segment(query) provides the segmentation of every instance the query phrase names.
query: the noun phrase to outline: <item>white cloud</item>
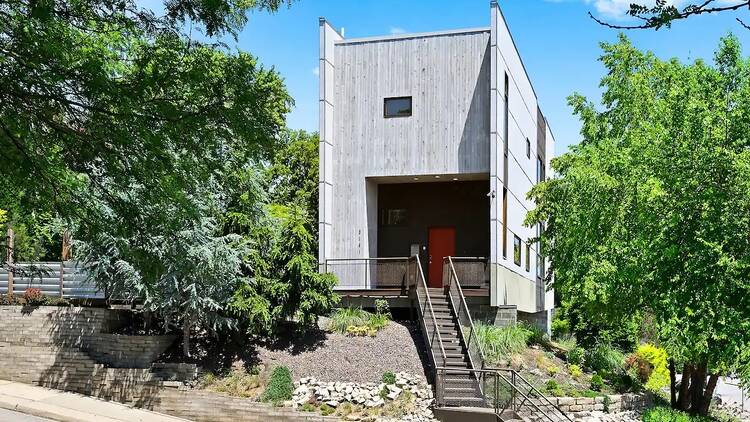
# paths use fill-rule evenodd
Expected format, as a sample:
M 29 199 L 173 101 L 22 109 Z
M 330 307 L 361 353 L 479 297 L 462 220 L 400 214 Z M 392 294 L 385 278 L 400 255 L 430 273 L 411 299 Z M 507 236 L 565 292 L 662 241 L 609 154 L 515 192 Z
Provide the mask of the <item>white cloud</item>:
M 390 29 L 390 33 L 395 35 L 396 34 L 403 34 L 407 32 L 404 28 L 398 27 L 391 27 Z
M 317 66 L 312 69 L 312 74 L 315 76 L 319 76 L 319 66 L 318 68 Z

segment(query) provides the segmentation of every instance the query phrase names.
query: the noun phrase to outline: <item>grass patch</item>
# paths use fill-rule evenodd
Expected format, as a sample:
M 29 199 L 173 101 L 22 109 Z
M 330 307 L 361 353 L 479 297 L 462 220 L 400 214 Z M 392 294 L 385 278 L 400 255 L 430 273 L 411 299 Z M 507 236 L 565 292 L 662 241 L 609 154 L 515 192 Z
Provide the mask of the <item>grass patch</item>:
M 585 362 L 590 369 L 601 374 L 613 374 L 623 369 L 625 360 L 625 355 L 619 350 L 613 346 L 605 343 L 600 343 L 596 345 L 586 353 Z
M 371 313 L 359 308 L 341 308 L 334 311 L 327 326 L 328 330 L 333 332 L 355 336 L 366 336 L 364 335 L 374 336 L 378 331 L 387 326 L 390 320 L 387 313 Z
M 243 398 L 258 398 L 264 389 L 266 381 L 261 373 L 255 370 L 249 372 L 242 369 L 234 369 L 227 374 L 223 376 L 211 373 L 204 374 L 199 380 L 199 387 L 206 390 Z
M 493 365 L 513 354 L 521 353 L 525 349 L 532 334 L 527 328 L 521 325 L 513 325 L 505 327 L 501 327 L 479 323 L 475 325 L 475 333 L 487 360 Z
M 684 412 L 665 407 L 654 407 L 645 412 L 642 419 L 643 422 L 709 422 L 713 419 L 697 416 L 692 416 Z

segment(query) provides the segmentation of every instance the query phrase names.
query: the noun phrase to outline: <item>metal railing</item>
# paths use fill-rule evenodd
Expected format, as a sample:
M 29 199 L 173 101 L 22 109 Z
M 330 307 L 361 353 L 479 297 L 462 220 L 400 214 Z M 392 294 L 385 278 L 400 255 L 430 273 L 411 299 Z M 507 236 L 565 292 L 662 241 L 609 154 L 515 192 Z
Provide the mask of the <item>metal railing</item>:
M 563 412 L 554 404 L 514 370 L 501 368 L 474 369 L 452 368 L 439 367 L 436 371 L 436 402 L 438 406 L 459 405 L 469 404 L 473 407 L 481 407 L 494 409 L 495 414 L 502 416 L 508 412 L 512 412 L 518 416 L 534 415 L 540 419 L 548 422 L 573 421 L 570 417 Z M 479 384 L 481 392 L 478 397 L 470 392 L 464 397 L 458 396 L 446 397 L 446 385 L 448 372 L 454 376 L 463 374 L 467 379 L 476 380 Z M 452 382 L 456 382 L 455 377 Z
M 441 336 L 428 290 L 419 256 L 416 255 L 408 259 L 409 266 L 408 277 L 408 287 L 410 291 L 413 291 L 416 297 L 417 307 L 423 335 L 427 346 L 430 352 L 429 355 L 435 368 L 445 365 L 446 355 L 444 344 Z M 436 348 L 439 353 L 436 357 Z
M 327 273 L 334 273 L 340 281 L 339 287 L 345 289 L 358 289 L 366 290 L 387 288 L 400 289 L 405 293 L 407 289 L 407 280 L 410 258 L 406 257 L 385 257 L 381 258 L 357 258 L 327 259 L 323 265 L 322 270 Z
M 490 280 L 489 260 L 485 257 L 451 257 L 458 280 L 463 288 L 488 288 Z
M 464 296 L 460 281 L 458 277 L 454 263 L 454 259 L 466 259 L 462 258 L 445 257 L 443 267 L 444 287 L 448 292 L 451 305 L 460 327 L 459 331 L 468 352 L 470 364 L 471 368 L 477 370 L 484 369 L 484 354 L 478 339 L 471 315 Z M 465 262 L 469 262 L 467 258 Z

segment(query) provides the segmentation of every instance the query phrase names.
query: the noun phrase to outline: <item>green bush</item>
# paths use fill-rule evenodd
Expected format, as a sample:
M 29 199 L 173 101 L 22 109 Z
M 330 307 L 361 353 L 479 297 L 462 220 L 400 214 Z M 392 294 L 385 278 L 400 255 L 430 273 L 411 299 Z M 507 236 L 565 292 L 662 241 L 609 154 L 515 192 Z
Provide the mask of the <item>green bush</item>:
M 316 411 L 315 406 L 308 402 L 309 403 L 304 403 L 301 407 L 301 411 L 306 412 L 312 412 Z
M 545 330 L 533 324 L 522 324 L 528 333 L 527 344 L 535 344 L 539 345 L 544 346 L 548 345 L 550 341 L 549 337 Z
M 292 376 L 290 370 L 284 366 L 279 366 L 274 368 L 263 396 L 263 401 L 270 402 L 277 404 L 292 398 L 293 388 L 294 390 Z
M 574 347 L 568 351 L 566 355 L 566 359 L 569 364 L 574 365 L 582 366 L 585 362 L 585 358 L 586 352 L 583 348 L 579 347 Z
M 379 315 L 390 315 L 390 308 L 387 300 L 383 299 L 377 299 L 376 301 L 375 299 L 375 304 L 376 314 Z
M 642 417 L 642 422 L 708 422 L 712 419 L 698 416 L 692 416 L 686 413 L 665 407 L 655 407 L 647 410 Z
M 387 371 L 383 373 L 382 378 L 382 383 L 390 385 L 396 383 L 396 377 L 394 373 L 390 371 Z
M 553 336 L 553 338 L 558 339 L 567 337 L 570 333 L 570 323 L 568 319 L 562 318 L 554 317 L 551 325 L 551 329 Z
M 646 343 L 639 346 L 636 352 L 629 356 L 626 360 L 626 366 L 632 372 L 634 372 L 640 382 L 645 384 L 645 388 L 651 391 L 657 392 L 670 384 L 670 374 L 667 365 L 667 354 L 665 350 L 651 344 Z
M 513 325 L 505 327 L 501 327 L 479 323 L 475 325 L 475 334 L 487 360 L 493 365 L 512 354 L 519 353 L 525 349 L 531 336 L 531 332 L 521 325 Z
M 582 376 L 583 372 L 579 365 L 571 364 L 568 368 L 569 372 L 572 377 L 576 379 Z
M 321 414 L 324 416 L 328 416 L 334 413 L 335 411 L 335 409 L 327 404 L 323 403 L 320 407 Z
M 625 357 L 621 351 L 609 344 L 605 343 L 599 343 L 589 350 L 586 356 L 586 365 L 594 371 L 603 374 L 613 374 L 623 369 Z
M 604 381 L 602 377 L 598 374 L 594 374 L 591 379 L 590 384 L 590 386 L 591 390 L 596 391 L 602 391 L 604 387 Z
M 565 395 L 556 380 L 550 379 L 545 384 L 545 390 L 550 394 L 557 397 Z

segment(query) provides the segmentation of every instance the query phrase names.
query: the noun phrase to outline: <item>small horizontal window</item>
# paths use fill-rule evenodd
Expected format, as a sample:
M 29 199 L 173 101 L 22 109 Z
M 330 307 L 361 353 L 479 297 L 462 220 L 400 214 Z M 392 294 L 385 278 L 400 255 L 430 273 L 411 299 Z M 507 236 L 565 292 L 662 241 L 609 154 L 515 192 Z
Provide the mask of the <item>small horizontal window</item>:
M 392 98 L 385 98 L 384 103 L 384 117 L 388 118 L 391 117 L 407 117 L 412 115 L 412 97 L 394 97 Z

